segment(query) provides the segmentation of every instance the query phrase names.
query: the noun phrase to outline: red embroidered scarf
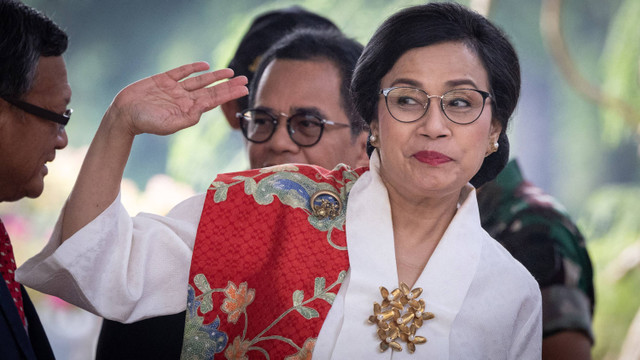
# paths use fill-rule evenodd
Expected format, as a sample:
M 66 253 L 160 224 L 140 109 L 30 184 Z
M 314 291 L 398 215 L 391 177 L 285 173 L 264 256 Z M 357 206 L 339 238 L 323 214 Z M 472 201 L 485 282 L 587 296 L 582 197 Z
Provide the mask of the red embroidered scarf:
M 301 359 L 310 357 L 315 341 L 349 266 L 344 227 L 348 191 L 365 169 L 351 170 L 344 166 L 331 171 L 308 165 L 284 165 L 277 167 L 220 175 L 212 184 L 207 194 L 196 238 L 189 278 L 187 313 L 182 358 L 211 358 L 219 352 L 230 359 L 263 358 L 280 359 Z

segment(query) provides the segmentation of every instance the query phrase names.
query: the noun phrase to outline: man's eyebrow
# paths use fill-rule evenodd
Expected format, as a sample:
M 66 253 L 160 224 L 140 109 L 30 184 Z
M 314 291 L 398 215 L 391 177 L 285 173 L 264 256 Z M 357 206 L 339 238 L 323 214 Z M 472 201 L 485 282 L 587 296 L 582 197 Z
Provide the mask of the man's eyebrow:
M 289 108 L 288 117 L 297 114 L 310 115 L 318 117 L 322 119 L 329 120 L 324 112 L 318 108 L 313 106 L 309 107 L 296 107 L 294 106 Z M 271 114 L 278 115 L 281 113 L 272 108 L 265 106 L 257 106 L 253 109 L 264 111 Z
M 264 111 L 271 113 L 277 113 L 274 109 L 264 106 L 257 106 L 252 109 Z
M 327 119 L 327 117 L 324 113 L 323 111 L 316 107 L 292 107 L 291 109 L 290 107 L 291 115 L 296 114 L 300 114 L 311 115 L 316 116 L 322 119 Z

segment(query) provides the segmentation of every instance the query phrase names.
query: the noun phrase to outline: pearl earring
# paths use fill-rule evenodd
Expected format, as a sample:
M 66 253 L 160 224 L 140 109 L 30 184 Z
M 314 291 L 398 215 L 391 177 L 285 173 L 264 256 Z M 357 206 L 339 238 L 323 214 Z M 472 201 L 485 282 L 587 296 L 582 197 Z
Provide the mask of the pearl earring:
M 493 153 L 497 152 L 499 145 L 499 144 L 497 141 L 492 144 L 491 143 L 491 148 L 489 149 L 485 155 L 485 158 Z
M 370 134 L 369 141 L 369 142 L 373 144 L 377 139 L 377 137 L 376 136 L 372 134 L 371 136 Z

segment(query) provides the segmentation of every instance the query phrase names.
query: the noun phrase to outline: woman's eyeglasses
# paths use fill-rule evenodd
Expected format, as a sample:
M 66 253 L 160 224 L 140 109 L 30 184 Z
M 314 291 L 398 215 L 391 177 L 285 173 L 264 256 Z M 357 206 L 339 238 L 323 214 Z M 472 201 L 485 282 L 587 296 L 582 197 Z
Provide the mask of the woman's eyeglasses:
M 431 98 L 440 98 L 440 106 L 445 116 L 451 121 L 457 124 L 470 124 L 479 118 L 482 113 L 487 98 L 491 98 L 491 95 L 487 92 L 475 89 L 455 89 L 448 91 L 442 95 L 430 95 L 421 89 L 410 87 L 393 87 L 380 90 L 380 94 L 384 95 L 387 108 L 392 117 L 398 121 L 406 123 L 413 122 L 418 120 L 425 115 L 429 108 Z
M 345 124 L 337 123 L 323 119 L 313 114 L 298 113 L 290 116 L 286 114 L 282 113 L 276 115 L 268 111 L 260 109 L 248 109 L 241 113 L 237 113 L 236 117 L 239 121 L 240 126 L 246 139 L 255 143 L 263 143 L 268 141 L 273 135 L 277 129 L 279 117 L 285 117 L 287 120 L 286 124 L 288 133 L 292 141 L 299 146 L 308 147 L 315 145 L 321 138 L 326 125 L 346 127 L 351 125 Z
M 4 97 L 0 97 L 1 98 L 10 104 L 32 115 L 34 115 L 47 120 L 55 122 L 62 125 L 67 125 L 68 122 L 73 111 L 72 109 L 67 109 L 63 114 L 59 114 L 43 108 L 20 100 Z

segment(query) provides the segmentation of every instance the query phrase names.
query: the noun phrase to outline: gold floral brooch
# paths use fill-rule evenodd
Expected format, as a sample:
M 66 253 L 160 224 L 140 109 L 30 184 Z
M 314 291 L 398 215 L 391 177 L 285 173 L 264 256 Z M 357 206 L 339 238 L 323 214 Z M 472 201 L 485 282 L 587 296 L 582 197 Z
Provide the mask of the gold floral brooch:
M 412 290 L 405 283 L 401 283 L 400 287 L 390 292 L 384 287 L 380 287 L 380 292 L 383 299 L 381 305 L 374 301 L 373 314 L 368 320 L 371 324 L 376 324 L 378 328 L 377 333 L 381 341 L 379 346 L 381 353 L 390 348 L 396 351 L 402 351 L 402 347 L 398 341 L 398 338 L 406 343 L 409 353 L 414 353 L 416 349 L 416 345 L 425 343 L 428 340 L 424 337 L 416 335 L 416 331 L 423 325 L 423 321 L 432 319 L 436 316 L 430 312 L 425 312 L 425 301 L 417 298 L 422 294 L 423 288 L 416 288 Z

